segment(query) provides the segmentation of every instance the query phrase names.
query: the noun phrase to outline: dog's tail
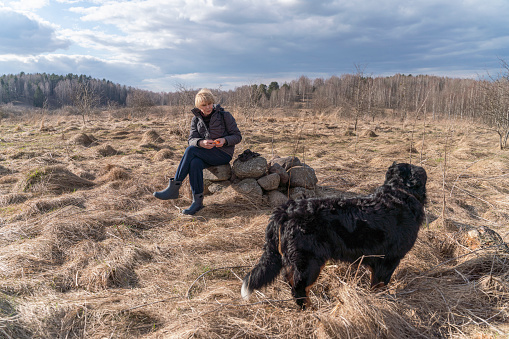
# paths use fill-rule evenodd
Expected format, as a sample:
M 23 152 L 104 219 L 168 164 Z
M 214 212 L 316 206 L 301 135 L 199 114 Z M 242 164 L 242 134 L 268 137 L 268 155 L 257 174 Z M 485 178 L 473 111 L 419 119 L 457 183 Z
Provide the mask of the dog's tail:
M 282 268 L 282 258 L 279 249 L 279 226 L 275 221 L 271 220 L 267 228 L 266 235 L 266 242 L 264 246 L 264 251 L 257 265 L 244 277 L 241 291 L 241 295 L 246 301 L 252 293 L 254 289 L 259 289 L 271 283 L 275 280 Z

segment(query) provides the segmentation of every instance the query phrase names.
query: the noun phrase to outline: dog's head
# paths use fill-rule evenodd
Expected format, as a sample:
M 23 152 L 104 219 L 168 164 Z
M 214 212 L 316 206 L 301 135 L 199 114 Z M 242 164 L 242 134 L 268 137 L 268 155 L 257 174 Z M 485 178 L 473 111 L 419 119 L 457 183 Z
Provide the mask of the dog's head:
M 389 168 L 386 174 L 385 184 L 402 189 L 413 195 L 422 203 L 426 203 L 426 188 L 427 176 L 426 171 L 422 167 L 405 163 L 398 163 L 394 162 Z

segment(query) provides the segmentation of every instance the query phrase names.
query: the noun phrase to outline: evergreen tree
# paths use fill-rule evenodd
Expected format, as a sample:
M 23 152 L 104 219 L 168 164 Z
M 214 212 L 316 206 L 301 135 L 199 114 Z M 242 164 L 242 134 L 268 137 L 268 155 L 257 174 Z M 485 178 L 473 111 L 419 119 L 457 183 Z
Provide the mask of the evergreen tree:
M 279 85 L 278 82 L 274 81 L 270 83 L 267 91 L 268 93 L 267 92 L 269 99 L 271 95 L 271 94 L 274 90 L 278 90 L 279 89 Z
M 33 104 L 35 107 L 39 107 L 42 108 L 44 104 L 45 98 L 43 93 L 38 84 L 34 94 Z

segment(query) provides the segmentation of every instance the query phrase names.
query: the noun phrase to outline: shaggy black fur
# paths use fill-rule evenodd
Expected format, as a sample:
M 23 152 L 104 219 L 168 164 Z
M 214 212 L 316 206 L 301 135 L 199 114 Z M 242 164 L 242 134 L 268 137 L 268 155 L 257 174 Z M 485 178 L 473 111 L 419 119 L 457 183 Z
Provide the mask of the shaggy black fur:
M 424 205 L 426 201 L 426 187 L 427 175 L 422 167 L 404 163 L 394 164 L 387 171 L 384 184 L 378 188 L 371 195 L 348 199 L 336 198 L 313 198 L 287 202 L 275 210 L 266 229 L 266 241 L 263 253 L 257 265 L 244 277 L 241 294 L 246 300 L 254 289 L 258 289 L 273 282 L 283 267 L 287 279 L 292 288 L 292 294 L 301 307 L 309 306 L 308 291 L 319 275 L 322 268 L 329 259 L 354 262 L 360 259 L 371 271 L 371 287 L 379 287 L 388 284 L 393 273 L 400 261 L 413 246 L 424 218 Z

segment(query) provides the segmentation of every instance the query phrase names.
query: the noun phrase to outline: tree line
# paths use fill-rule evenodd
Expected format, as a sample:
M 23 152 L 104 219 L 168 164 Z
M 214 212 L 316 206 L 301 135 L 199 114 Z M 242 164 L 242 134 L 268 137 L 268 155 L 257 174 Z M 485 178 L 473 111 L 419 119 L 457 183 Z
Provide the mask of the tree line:
M 422 114 L 435 119 L 481 120 L 500 135 L 501 145 L 506 146 L 509 134 L 509 66 L 502 60 L 501 74 L 483 79 L 467 79 L 422 75 L 415 76 L 400 74 L 389 76 L 367 76 L 361 68 L 357 68 L 357 73 L 313 79 L 304 76 L 281 85 L 275 81 L 268 84 L 249 84 L 230 90 L 212 89 L 222 104 L 249 110 L 282 108 L 287 109 L 306 109 L 315 114 L 335 112 L 346 117 L 377 119 L 389 114 L 404 119 L 409 115 Z M 196 90 L 177 84 L 174 92 L 154 92 L 128 87 L 105 80 L 94 79 L 84 75 L 27 74 L 23 73 L 15 75 L 0 75 L 0 103 L 20 102 L 37 107 L 57 108 L 65 106 L 74 106 L 80 110 L 89 111 L 94 108 L 109 106 L 142 108 L 155 105 L 167 105 L 186 109 L 193 103 Z
M 112 81 L 95 79 L 89 76 L 73 74 L 61 75 L 41 73 L 29 74 L 22 73 L 14 75 L 12 74 L 0 76 L 0 103 L 21 103 L 34 106 L 35 107 L 58 108 L 66 106 L 76 106 L 79 98 L 84 90 L 88 91 L 98 106 L 106 106 L 112 104 L 119 106 L 126 106 L 132 98 L 135 92 L 149 92 L 140 90 L 111 82 Z

